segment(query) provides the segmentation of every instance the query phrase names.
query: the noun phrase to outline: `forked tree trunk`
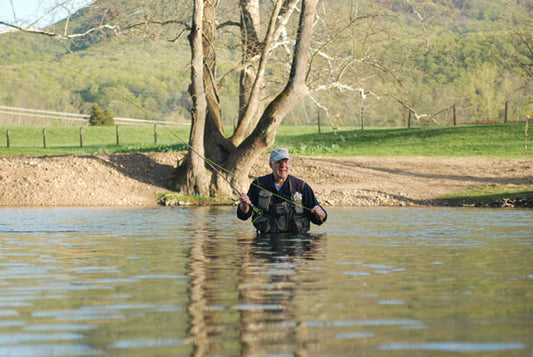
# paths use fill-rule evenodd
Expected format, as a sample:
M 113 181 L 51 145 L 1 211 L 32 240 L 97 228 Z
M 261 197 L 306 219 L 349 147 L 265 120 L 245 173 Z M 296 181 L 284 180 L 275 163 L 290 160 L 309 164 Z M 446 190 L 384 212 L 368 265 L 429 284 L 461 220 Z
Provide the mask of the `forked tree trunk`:
M 250 78 L 254 77 L 254 86 L 243 96 L 248 98 L 240 125 L 249 125 L 255 115 L 261 119 L 255 120 L 256 125 L 250 128 L 239 126 L 236 130 L 238 138 L 225 139 L 221 134 L 219 124 L 209 112 L 214 107 L 210 103 L 216 93 L 216 86 L 209 87 L 210 76 L 214 74 L 214 53 L 207 56 L 202 47 L 208 45 L 212 46 L 215 40 L 213 32 L 202 33 L 199 11 L 203 10 L 203 0 L 195 0 L 194 25 L 190 37 L 192 56 L 192 83 L 190 92 L 193 100 L 191 138 L 191 147 L 187 157 L 178 169 L 178 179 L 180 174 L 187 176 L 187 181 L 178 180 L 177 185 L 181 192 L 205 195 L 209 194 L 228 197 L 236 193 L 235 190 L 246 191 L 250 181 L 248 177 L 252 165 L 274 142 L 278 128 L 284 118 L 308 93 L 305 81 L 309 63 L 312 28 L 316 10 L 317 0 L 302 0 L 299 24 L 290 75 L 282 92 L 264 109 L 259 91 L 262 86 L 269 50 L 279 28 L 277 21 L 286 21 L 283 15 L 289 15 L 289 9 L 293 8 L 297 0 L 278 0 L 275 5 L 270 24 L 261 49 L 261 60 L 256 72 Z M 202 156 L 207 155 L 206 159 L 215 163 L 218 167 L 214 171 Z M 241 0 L 241 4 L 246 3 L 255 3 L 255 0 Z M 203 56 L 203 67 L 199 59 Z M 209 73 L 201 72 L 210 68 Z
M 317 0 L 303 0 L 299 24 L 299 28 L 294 50 L 294 55 L 290 74 L 287 85 L 281 93 L 268 105 L 253 132 L 236 149 L 228 159 L 226 166 L 234 172 L 232 184 L 237 187 L 246 187 L 249 183 L 248 175 L 252 165 L 274 142 L 278 128 L 284 118 L 309 92 L 305 82 L 308 70 L 313 23 L 316 12 Z

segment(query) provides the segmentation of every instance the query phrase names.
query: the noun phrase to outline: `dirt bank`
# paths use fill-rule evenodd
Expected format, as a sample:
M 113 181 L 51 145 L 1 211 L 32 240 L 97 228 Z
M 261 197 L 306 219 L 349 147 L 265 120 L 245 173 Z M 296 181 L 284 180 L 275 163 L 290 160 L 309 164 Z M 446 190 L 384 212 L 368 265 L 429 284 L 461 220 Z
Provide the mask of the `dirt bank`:
M 441 204 L 435 201 L 445 195 L 462 191 L 471 187 L 492 185 L 533 190 L 533 159 L 516 160 L 492 158 L 364 157 L 337 158 L 333 157 L 293 157 L 291 173 L 306 180 L 314 189 L 320 201 L 326 206 L 383 206 Z M 157 193 L 167 192 L 166 179 L 176 165 L 181 153 L 105 154 L 37 157 L 0 157 L 0 206 L 158 206 Z M 266 161 L 254 165 L 252 175 L 257 176 L 268 172 Z

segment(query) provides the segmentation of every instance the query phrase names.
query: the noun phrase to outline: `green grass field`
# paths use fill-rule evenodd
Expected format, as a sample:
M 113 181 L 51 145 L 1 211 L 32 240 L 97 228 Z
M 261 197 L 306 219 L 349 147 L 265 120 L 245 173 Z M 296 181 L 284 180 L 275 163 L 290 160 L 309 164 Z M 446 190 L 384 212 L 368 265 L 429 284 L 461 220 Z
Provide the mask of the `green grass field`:
M 438 156 L 451 157 L 484 156 L 514 158 L 531 158 L 531 149 L 526 153 L 526 124 L 512 124 L 476 125 L 469 126 L 368 129 L 364 130 L 348 128 L 334 132 L 331 128 L 325 129 L 319 134 L 314 126 L 280 126 L 275 145 L 288 147 L 292 153 L 300 155 L 362 156 Z M 179 151 L 186 151 L 190 128 L 185 126 L 177 127 L 157 127 L 157 144 L 155 143 L 154 128 L 150 126 L 120 126 L 119 131 L 119 146 L 117 143 L 115 127 L 83 127 L 83 147 L 80 147 L 80 127 L 46 127 L 46 147 L 44 149 L 43 128 L 33 127 L 0 127 L 0 155 L 58 155 L 92 153 Z M 7 147 L 7 131 L 9 131 L 10 148 Z
M 279 132 L 275 143 L 292 148 L 292 152 L 306 155 L 313 154 L 325 154 L 335 156 L 436 156 L 461 157 L 472 156 L 525 157 L 525 124 L 505 125 L 488 125 L 445 127 L 401 128 L 394 129 L 344 130 L 336 133 L 330 132 L 319 135 L 310 133 Z
M 187 150 L 187 145 L 190 128 L 187 126 L 165 127 L 158 126 L 156 133 L 153 126 L 120 126 L 118 131 L 119 145 L 117 145 L 117 130 L 115 126 L 94 126 L 84 127 L 80 136 L 80 127 L 59 126 L 46 128 L 46 149 L 44 144 L 43 128 L 35 127 L 0 127 L 0 155 L 59 155 L 93 153 L 135 152 L 178 151 Z M 7 131 L 9 131 L 10 148 L 7 148 Z M 157 144 L 155 143 L 157 132 Z

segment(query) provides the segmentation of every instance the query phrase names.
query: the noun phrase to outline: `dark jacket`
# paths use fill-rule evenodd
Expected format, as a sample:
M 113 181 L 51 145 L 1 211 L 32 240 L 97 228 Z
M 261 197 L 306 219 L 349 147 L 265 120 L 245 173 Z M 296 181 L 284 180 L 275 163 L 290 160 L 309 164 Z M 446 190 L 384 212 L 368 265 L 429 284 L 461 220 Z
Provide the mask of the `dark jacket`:
M 245 214 L 238 206 L 237 215 L 239 219 L 246 220 L 253 215 L 252 220 L 254 226 L 260 233 L 304 233 L 310 230 L 310 222 L 320 225 L 326 221 L 327 217 L 322 221 L 319 216 L 311 213 L 311 209 L 318 204 L 318 202 L 311 187 L 303 181 L 293 176 L 289 175 L 287 179 L 278 192 L 275 186 L 273 173 L 255 179 L 252 183 L 247 194 L 256 209 L 251 209 Z

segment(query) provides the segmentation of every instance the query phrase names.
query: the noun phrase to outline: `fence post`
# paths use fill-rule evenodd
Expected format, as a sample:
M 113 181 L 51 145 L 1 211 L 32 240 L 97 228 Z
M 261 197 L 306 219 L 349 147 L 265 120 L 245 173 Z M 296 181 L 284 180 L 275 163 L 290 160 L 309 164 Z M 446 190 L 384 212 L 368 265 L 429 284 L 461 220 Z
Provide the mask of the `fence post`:
M 83 148 L 83 127 L 80 127 L 80 148 Z
M 411 126 L 411 119 L 412 111 L 410 110 L 408 110 L 408 118 L 407 127 L 410 128 Z
M 116 145 L 118 146 L 120 145 L 119 132 L 119 127 L 120 126 L 116 125 Z
M 456 126 L 457 124 L 456 110 L 456 106 L 454 103 L 453 108 L 453 125 Z
M 157 132 L 157 124 L 154 124 L 154 143 L 156 144 L 158 143 Z
M 528 115 L 525 122 L 525 145 L 524 152 L 527 156 L 528 144 L 528 138 L 529 120 L 529 115 Z
M 504 123 L 507 124 L 508 120 L 508 101 L 506 101 L 505 104 L 505 110 Z
M 6 130 L 6 136 L 7 148 L 10 148 L 10 131 L 8 130 Z
M 364 129 L 364 108 L 363 103 L 361 103 L 360 108 L 360 117 L 361 131 L 365 130 Z
M 317 116 L 318 130 L 319 135 L 321 132 L 321 122 L 320 109 L 318 109 L 317 112 Z
M 47 148 L 47 142 L 46 133 L 46 129 L 43 129 L 43 147 L 46 148 Z

